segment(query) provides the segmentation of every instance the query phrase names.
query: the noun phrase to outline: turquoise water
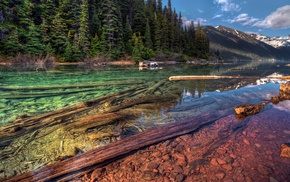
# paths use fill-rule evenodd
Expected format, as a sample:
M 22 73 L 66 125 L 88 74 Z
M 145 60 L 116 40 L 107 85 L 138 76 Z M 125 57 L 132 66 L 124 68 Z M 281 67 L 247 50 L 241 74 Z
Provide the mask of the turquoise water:
M 199 66 L 187 64 L 179 65 L 163 66 L 162 69 L 154 70 L 140 70 L 135 66 L 129 66 L 125 67 L 119 66 L 103 67 L 92 70 L 86 70 L 76 66 L 61 66 L 57 67 L 53 70 L 46 72 L 33 72 L 7 71 L 7 68 L 0 68 L 0 125 L 4 125 L 13 122 L 18 116 L 25 115 L 32 116 L 58 109 L 81 102 L 86 101 L 133 87 L 139 84 L 145 84 L 149 85 L 174 75 L 231 75 L 264 76 L 277 72 L 285 74 L 289 74 L 289 67 L 286 66 L 288 62 L 271 60 L 269 61 L 250 61 L 225 63 L 219 66 L 215 65 L 207 65 Z M 236 84 L 241 80 L 221 80 L 223 81 L 207 82 L 202 91 L 227 90 L 236 88 Z
M 127 67 L 107 67 L 96 70 L 85 70 L 75 66 L 60 67 L 48 72 L 28 72 L 6 71 L 3 68 L 0 74 L 0 125 L 4 125 L 12 122 L 18 117 L 22 115 L 32 116 L 58 109 L 81 102 L 86 101 L 133 87 L 140 84 L 149 84 L 167 78 L 172 75 L 195 74 L 209 74 L 212 69 L 212 66 L 200 66 L 185 65 L 181 66 L 167 66 L 166 68 L 158 70 L 145 70 L 139 71 L 138 67 L 133 66 Z

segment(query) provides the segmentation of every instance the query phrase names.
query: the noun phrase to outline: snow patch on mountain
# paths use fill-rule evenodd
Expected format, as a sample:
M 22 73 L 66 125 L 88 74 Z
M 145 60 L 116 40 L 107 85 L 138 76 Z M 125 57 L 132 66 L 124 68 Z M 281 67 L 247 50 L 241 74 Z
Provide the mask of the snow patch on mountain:
M 276 36 L 272 38 L 269 37 L 264 35 L 253 33 L 250 34 L 250 35 L 258 40 L 263 42 L 276 48 L 283 47 L 290 47 L 290 35 L 288 36 L 283 37 L 281 36 Z

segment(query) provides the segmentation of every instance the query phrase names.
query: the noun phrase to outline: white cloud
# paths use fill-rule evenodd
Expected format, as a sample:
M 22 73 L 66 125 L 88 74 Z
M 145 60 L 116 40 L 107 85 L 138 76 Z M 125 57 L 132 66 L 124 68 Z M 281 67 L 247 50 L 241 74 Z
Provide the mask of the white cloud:
M 188 26 L 190 26 L 192 21 L 193 21 L 195 26 L 197 26 L 197 25 L 199 21 L 201 25 L 207 24 L 208 21 L 207 20 L 202 18 L 198 18 L 195 20 L 191 19 L 189 20 L 185 17 L 183 17 L 183 25 Z
M 258 21 L 260 20 L 258 19 L 253 17 L 249 17 L 249 15 L 245 13 L 239 15 L 233 19 L 226 20 L 230 23 L 240 23 L 245 26 L 248 25 L 252 25 Z
M 214 16 L 213 19 L 220 18 L 224 15 L 222 14 L 218 14 Z
M 204 13 L 204 11 L 200 9 L 196 10 L 200 13 Z
M 238 11 L 240 11 L 240 6 L 237 4 L 231 2 L 231 0 L 214 0 L 214 3 L 221 5 L 221 10 L 225 12 Z
M 263 20 L 261 21 L 256 22 L 253 26 L 261 27 L 266 28 L 281 29 L 285 28 L 289 28 L 290 26 L 290 5 L 286 5 L 286 6 L 281 7 L 276 10 L 276 11 L 272 13 Z

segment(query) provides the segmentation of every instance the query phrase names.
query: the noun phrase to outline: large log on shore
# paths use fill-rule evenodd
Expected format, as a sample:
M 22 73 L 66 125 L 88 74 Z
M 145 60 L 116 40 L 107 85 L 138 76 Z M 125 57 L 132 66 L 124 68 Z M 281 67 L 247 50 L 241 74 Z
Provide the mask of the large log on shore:
M 209 75 L 189 75 L 185 76 L 170 76 L 169 79 L 171 81 L 186 80 L 192 80 L 207 79 L 226 79 L 224 78 L 231 79 L 240 78 L 244 78 L 246 77 L 236 76 L 225 76 Z
M 17 176 L 4 180 L 9 182 L 30 181 L 45 181 L 68 180 L 72 177 L 75 177 L 82 174 L 82 171 L 87 171 L 91 169 L 95 166 L 100 166 L 106 163 L 106 161 L 111 160 L 146 146 L 148 146 L 168 139 L 192 132 L 201 127 L 212 123 L 216 120 L 222 116 L 211 116 L 212 117 L 206 116 L 201 118 L 197 118 L 175 123 L 171 124 L 158 128 L 150 130 L 128 137 L 116 142 L 114 142 L 102 147 L 73 157 L 37 170 L 33 171 Z M 213 120 L 210 118 L 216 118 Z
M 247 78 L 255 78 L 259 79 L 261 77 L 253 76 L 226 76 L 210 75 L 186 75 L 182 76 L 182 75 L 180 76 L 170 76 L 169 79 L 170 81 L 187 80 L 193 80 L 216 79 L 230 79 Z M 290 76 L 272 76 L 274 77 L 269 76 L 266 78 L 276 78 L 285 80 L 289 80 L 290 78 Z

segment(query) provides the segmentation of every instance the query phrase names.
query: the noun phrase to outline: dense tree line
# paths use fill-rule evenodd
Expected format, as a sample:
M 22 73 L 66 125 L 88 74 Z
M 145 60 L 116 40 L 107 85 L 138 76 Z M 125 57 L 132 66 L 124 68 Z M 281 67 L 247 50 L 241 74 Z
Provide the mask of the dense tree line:
M 1 0 L 0 7 L 0 54 L 13 57 L 17 54 L 44 55 L 49 54 L 54 56 L 61 60 L 68 61 L 77 61 L 98 56 L 104 56 L 108 57 L 112 60 L 116 60 L 126 56 L 130 56 L 137 60 L 148 59 L 159 53 L 179 53 L 199 57 L 207 57 L 209 50 L 209 43 L 207 37 L 199 25 L 195 28 L 193 21 L 190 26 L 184 26 L 182 22 L 182 15 L 171 8 L 171 1 L 169 0 L 167 6 L 163 6 L 161 0 L 120 0 Z

